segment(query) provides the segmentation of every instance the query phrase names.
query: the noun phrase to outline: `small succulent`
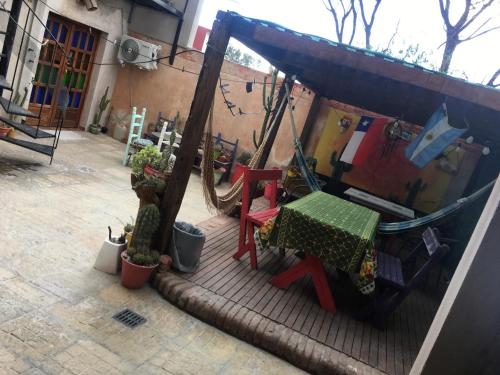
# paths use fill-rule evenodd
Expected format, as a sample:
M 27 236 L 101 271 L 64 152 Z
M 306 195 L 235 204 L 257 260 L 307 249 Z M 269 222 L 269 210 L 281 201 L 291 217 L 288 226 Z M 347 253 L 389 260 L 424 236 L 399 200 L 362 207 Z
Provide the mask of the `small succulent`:
M 124 227 L 124 232 L 129 233 L 133 231 L 134 227 L 134 225 L 129 223 L 127 223 Z
M 160 253 L 154 250 L 147 252 L 139 252 L 135 247 L 131 247 L 127 250 L 127 254 L 129 257 L 131 262 L 137 265 L 146 266 L 150 266 L 155 265 L 159 263 Z

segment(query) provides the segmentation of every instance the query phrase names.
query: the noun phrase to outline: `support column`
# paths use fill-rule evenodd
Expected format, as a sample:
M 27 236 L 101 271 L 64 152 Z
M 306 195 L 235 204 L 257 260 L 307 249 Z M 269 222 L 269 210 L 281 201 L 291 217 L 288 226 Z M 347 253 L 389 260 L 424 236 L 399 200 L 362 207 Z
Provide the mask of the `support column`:
M 213 26 L 209 39 L 189 115 L 185 125 L 182 141 L 176 157 L 176 161 L 161 204 L 160 242 L 159 247 L 160 252 L 165 253 L 168 249 L 171 237 L 173 225 L 181 205 L 191 172 L 197 150 L 202 139 L 205 124 L 207 120 L 210 108 L 214 95 L 224 58 L 224 54 L 228 44 L 231 33 L 231 15 L 219 12 Z
M 316 121 L 317 115 L 319 111 L 321 102 L 321 97 L 319 94 L 315 94 L 305 121 L 303 129 L 300 136 L 300 141 L 304 150 L 309 140 L 310 136 L 313 128 Z M 296 155 L 294 155 L 291 164 L 295 164 L 296 160 Z

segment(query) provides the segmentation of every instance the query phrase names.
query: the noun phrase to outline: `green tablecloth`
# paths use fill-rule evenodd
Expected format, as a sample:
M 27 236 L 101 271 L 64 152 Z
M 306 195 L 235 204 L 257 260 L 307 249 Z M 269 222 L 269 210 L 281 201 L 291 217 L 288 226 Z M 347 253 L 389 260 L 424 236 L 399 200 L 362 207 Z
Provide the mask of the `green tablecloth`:
M 324 264 L 336 267 L 346 272 L 359 272 L 362 259 L 371 256 L 374 238 L 380 215 L 376 212 L 367 208 L 322 192 L 315 192 L 282 207 L 275 221 L 269 237 L 269 244 L 283 248 L 290 248 L 304 251 L 321 259 Z

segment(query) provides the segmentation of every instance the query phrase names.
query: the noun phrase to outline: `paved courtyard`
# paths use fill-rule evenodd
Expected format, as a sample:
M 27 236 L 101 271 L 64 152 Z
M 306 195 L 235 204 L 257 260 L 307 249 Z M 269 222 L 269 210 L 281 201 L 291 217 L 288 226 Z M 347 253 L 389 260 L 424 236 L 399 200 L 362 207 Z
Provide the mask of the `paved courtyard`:
M 48 164 L 49 158 L 4 142 L 0 142 L 0 185 L 2 214 L 0 220 L 0 374 L 294 374 L 303 373 L 289 364 L 265 352 L 236 339 L 196 319 L 173 306 L 148 287 L 138 291 L 129 291 L 120 286 L 118 277 L 99 272 L 92 267 L 109 225 L 118 233 L 124 223 L 137 213 L 138 201 L 130 187 L 130 170 L 120 164 L 125 146 L 106 136 L 79 132 L 64 132 L 52 166 Z M 199 176 L 193 174 L 178 218 L 196 224 L 212 216 L 205 206 Z M 127 328 L 112 319 L 113 314 L 125 308 L 130 308 L 146 317 L 147 323 L 134 329 Z

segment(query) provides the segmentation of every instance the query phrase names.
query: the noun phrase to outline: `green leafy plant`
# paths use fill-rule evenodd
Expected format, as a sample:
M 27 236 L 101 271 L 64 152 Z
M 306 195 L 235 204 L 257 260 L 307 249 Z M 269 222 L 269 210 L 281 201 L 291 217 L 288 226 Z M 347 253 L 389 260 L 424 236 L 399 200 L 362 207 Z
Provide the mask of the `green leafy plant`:
M 244 151 L 246 152 L 242 152 L 236 159 L 238 163 L 244 165 L 248 165 L 252 157 L 252 155 L 248 152 Z
M 16 92 L 15 97 L 14 95 L 13 103 L 21 107 L 23 107 L 27 97 L 28 93 L 28 87 L 24 87 L 24 92 L 22 97 L 20 93 L 21 92 Z M 15 121 L 18 117 L 18 115 L 13 114 L 9 114 L 9 117 L 10 119 Z
M 140 151 L 133 156 L 132 161 L 132 173 L 139 178 L 144 178 L 144 167 L 148 164 L 154 167 L 156 165 L 161 161 L 162 155 L 157 149 L 155 145 L 148 145 Z

